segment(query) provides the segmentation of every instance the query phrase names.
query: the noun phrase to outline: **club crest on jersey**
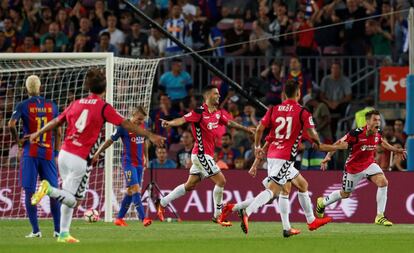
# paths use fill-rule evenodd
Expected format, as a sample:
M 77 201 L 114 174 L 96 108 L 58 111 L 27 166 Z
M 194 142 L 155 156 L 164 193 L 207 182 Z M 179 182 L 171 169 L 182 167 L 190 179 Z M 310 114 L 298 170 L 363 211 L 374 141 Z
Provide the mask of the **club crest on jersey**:
M 220 114 L 216 114 L 216 118 L 219 119 L 220 119 L 221 114 L 220 116 Z
M 309 117 L 309 123 L 312 127 L 313 126 L 315 125 L 312 117 Z
M 379 142 L 379 137 L 377 135 L 375 138 L 375 143 Z
M 207 124 L 207 128 L 210 130 L 214 129 L 218 127 L 218 122 L 210 122 Z

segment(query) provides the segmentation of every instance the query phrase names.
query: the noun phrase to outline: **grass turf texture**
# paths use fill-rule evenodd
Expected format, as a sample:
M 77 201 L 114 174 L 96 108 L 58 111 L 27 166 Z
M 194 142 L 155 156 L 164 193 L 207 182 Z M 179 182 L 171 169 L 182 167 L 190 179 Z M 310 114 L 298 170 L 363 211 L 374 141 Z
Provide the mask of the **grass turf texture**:
M 73 220 L 71 234 L 81 241 L 78 245 L 59 244 L 52 236 L 52 222 L 48 220 L 41 220 L 40 225 L 42 230 L 43 238 L 35 238 L 27 239 L 23 237 L 31 231 L 27 220 L 0 220 L 0 252 L 10 253 L 15 252 L 46 253 L 79 252 L 165 252 L 169 253 L 180 252 L 220 252 L 233 253 L 248 252 L 252 253 L 267 252 L 302 252 L 306 253 L 317 252 L 344 252 L 348 253 L 365 252 L 414 252 L 414 225 L 395 225 L 391 227 L 384 227 L 373 224 L 355 224 L 335 223 L 329 224 L 314 232 L 308 231 L 305 223 L 293 223 L 294 227 L 302 230 L 302 234 L 288 238 L 282 238 L 281 223 L 259 222 L 250 222 L 248 236 L 242 233 L 238 221 L 234 222 L 232 227 L 221 227 L 211 222 L 195 222 L 167 223 L 155 222 L 149 227 L 145 228 L 136 221 L 128 221 L 129 227 L 117 227 L 110 223 L 101 222 L 89 224 L 81 220 Z

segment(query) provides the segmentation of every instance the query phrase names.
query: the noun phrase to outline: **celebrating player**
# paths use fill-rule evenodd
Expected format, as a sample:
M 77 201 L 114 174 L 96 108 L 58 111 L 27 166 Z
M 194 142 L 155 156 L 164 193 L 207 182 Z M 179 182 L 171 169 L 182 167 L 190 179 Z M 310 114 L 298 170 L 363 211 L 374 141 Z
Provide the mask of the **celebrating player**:
M 133 133 L 129 132 L 121 126 L 118 126 L 113 134 L 96 152 L 92 160 L 92 165 L 99 159 L 99 154 L 103 152 L 121 137 L 123 144 L 122 164 L 127 186 L 126 193 L 122 201 L 120 210 L 114 223 L 118 226 L 127 226 L 127 224 L 123 218 L 129 209 L 131 202 L 133 202 L 137 210 L 139 218 L 145 227 L 151 225 L 152 221 L 150 218 L 145 217 L 145 214 L 141 199 L 141 185 L 145 164 L 148 160 L 148 154 L 145 142 L 145 138 Z M 138 106 L 133 112 L 130 121 L 134 124 L 144 129 L 145 127 L 144 121 L 147 114 L 142 106 Z
M 221 213 L 224 186 L 226 181 L 223 175 L 213 159 L 214 155 L 215 139 L 217 135 L 217 129 L 219 125 L 223 125 L 241 130 L 250 133 L 254 133 L 254 130 L 245 127 L 233 121 L 229 120 L 218 108 L 220 95 L 217 87 L 210 85 L 203 89 L 203 96 L 205 103 L 199 108 L 194 110 L 180 118 L 175 119 L 171 121 L 162 120 L 162 126 L 168 128 L 182 125 L 187 122 L 192 123 L 192 129 L 193 135 L 196 140 L 191 156 L 192 164 L 187 182 L 178 186 L 166 196 L 161 198 L 157 206 L 157 214 L 162 222 L 164 219 L 164 209 L 170 202 L 182 196 L 187 192 L 193 190 L 200 181 L 205 178 L 210 178 L 215 184 L 213 192 L 213 197 L 215 209 L 213 218 L 213 222 L 219 223 L 223 226 L 231 226 L 230 222 L 218 219 Z
M 377 145 L 381 145 L 383 148 L 393 152 L 406 158 L 406 150 L 402 148 L 398 148 L 394 147 L 387 142 L 385 138 L 382 138 L 379 129 L 381 122 L 381 117 L 379 111 L 373 110 L 365 114 L 366 122 L 366 126 L 362 128 L 358 128 L 349 132 L 340 140 L 348 143 L 350 150 L 350 154 L 345 164 L 345 169 L 343 179 L 342 190 L 337 190 L 325 197 L 319 197 L 317 200 L 316 212 L 319 217 L 323 217 L 324 213 L 325 207 L 341 199 L 348 198 L 362 179 L 367 178 L 378 187 L 376 198 L 377 202 L 377 214 L 374 221 L 377 225 L 392 226 L 393 223 L 387 219 L 384 215 L 387 199 L 387 194 L 388 182 L 382 170 L 375 161 L 375 157 Z M 321 170 L 326 170 L 328 162 L 335 152 L 329 152 L 326 156 L 321 165 Z
M 80 241 L 69 235 L 69 230 L 74 209 L 78 205 L 78 200 L 82 200 L 85 196 L 88 185 L 89 176 L 92 169 L 91 165 L 92 148 L 98 139 L 103 125 L 107 121 L 115 125 L 120 125 L 127 130 L 136 134 L 147 137 L 154 143 L 159 146 L 164 144 L 164 138 L 156 135 L 136 125 L 129 120 L 124 118 L 109 104 L 102 99 L 105 94 L 106 86 L 105 75 L 98 69 L 90 69 L 86 75 L 84 84 L 85 88 L 91 92 L 87 97 L 72 102 L 59 117 L 51 121 L 40 130 L 30 135 L 30 140 L 33 144 L 37 138 L 43 134 L 67 122 L 66 136 L 64 141 L 58 159 L 59 171 L 63 180 L 62 189 L 52 187 L 47 180 L 43 180 L 38 190 L 32 197 L 32 204 L 35 205 L 46 195 L 56 199 L 63 203 L 61 210 L 61 230 L 57 242 L 75 243 Z
M 307 133 L 319 149 L 323 151 L 327 151 L 339 149 L 344 149 L 348 146 L 345 144 L 330 145 L 320 144 L 319 137 L 314 128 L 314 124 L 310 113 L 298 103 L 300 96 L 300 91 L 298 83 L 293 80 L 288 80 L 285 85 L 284 92 L 287 98 L 284 102 L 279 105 L 270 108 L 261 121 L 257 129 L 255 137 L 255 153 L 257 158 L 263 156 L 264 151 L 261 147 L 261 143 L 262 135 L 265 129 L 270 127 L 271 129 L 266 139 L 270 144 L 267 155 L 268 167 L 268 173 L 266 189 L 256 196 L 254 200 L 244 209 L 239 210 L 239 216 L 242 220 L 241 227 L 244 233 L 248 233 L 248 217 L 260 207 L 264 205 L 279 194 L 279 204 L 283 228 L 283 236 L 286 237 L 300 233 L 299 230 L 291 228 L 289 220 L 289 201 L 288 196 L 290 192 L 291 185 L 291 181 L 300 175 L 298 170 L 294 167 L 294 163 L 298 150 L 299 143 L 302 137 L 303 130 L 306 129 Z M 309 229 L 314 230 L 330 221 L 330 218 L 322 219 L 316 219 L 313 214 L 310 198 L 306 186 L 299 198 L 307 219 Z M 307 184 L 302 176 L 302 184 Z
M 21 118 L 23 122 L 23 133 L 25 136 L 33 133 L 58 116 L 58 110 L 55 103 L 40 96 L 40 89 L 41 83 L 39 77 L 35 75 L 31 75 L 26 80 L 26 87 L 29 97 L 17 105 L 9 122 L 9 126 L 13 140 L 18 143 L 19 148 L 23 148 L 23 157 L 21 163 L 21 184 L 25 192 L 25 206 L 32 228 L 32 232 L 25 237 L 27 238 L 42 237 L 38 224 L 37 213 L 37 207 L 31 205 L 30 200 L 36 189 L 37 178 L 39 174 L 41 180 L 48 180 L 53 187 L 58 187 L 58 174 L 54 159 L 56 154 L 54 151 L 60 148 L 61 128 L 56 128 L 55 132 L 49 132 L 39 136 L 33 143 L 29 143 L 25 138 L 19 139 L 16 124 Z M 53 237 L 59 236 L 60 226 L 60 203 L 51 198 L 50 205 L 54 223 L 54 230 Z

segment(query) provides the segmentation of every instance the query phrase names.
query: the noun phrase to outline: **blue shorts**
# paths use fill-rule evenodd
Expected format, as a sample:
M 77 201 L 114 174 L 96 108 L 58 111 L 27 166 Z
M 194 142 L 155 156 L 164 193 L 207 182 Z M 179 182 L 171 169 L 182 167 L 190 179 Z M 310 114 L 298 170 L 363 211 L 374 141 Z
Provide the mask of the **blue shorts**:
M 141 166 L 133 167 L 135 166 L 125 166 L 124 169 L 124 173 L 127 187 L 137 184 L 140 186 L 141 186 L 141 182 L 143 174 L 143 167 Z
M 27 156 L 22 158 L 21 163 L 21 173 L 20 179 L 21 179 L 20 183 L 23 188 L 28 188 L 34 191 L 36 188 L 37 178 L 39 174 L 40 180 L 47 180 L 50 184 L 50 185 L 54 187 L 58 187 L 58 174 L 56 166 L 54 160 L 46 160 L 41 158 L 27 157 Z

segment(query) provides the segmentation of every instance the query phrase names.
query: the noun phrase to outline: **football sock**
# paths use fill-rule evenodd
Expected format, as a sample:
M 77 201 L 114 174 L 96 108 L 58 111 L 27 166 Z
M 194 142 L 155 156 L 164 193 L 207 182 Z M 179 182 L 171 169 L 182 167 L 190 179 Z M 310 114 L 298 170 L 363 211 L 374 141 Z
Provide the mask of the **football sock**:
M 50 198 L 50 203 L 51 213 L 53 218 L 54 226 L 54 231 L 59 233 L 60 231 L 60 226 L 61 206 L 59 202 L 56 199 Z
M 137 192 L 132 195 L 132 200 L 135 206 L 138 213 L 139 218 L 142 222 L 144 220 L 145 216 L 144 208 L 141 199 L 141 194 L 138 192 Z
M 232 211 L 237 211 L 242 209 L 246 209 L 254 200 L 254 198 L 250 198 L 248 199 L 247 199 L 239 203 L 236 203 L 232 209 Z
M 37 216 L 37 206 L 31 204 L 31 198 L 34 193 L 34 190 L 26 188 L 25 189 L 25 205 L 27 214 L 32 227 L 32 232 L 35 233 L 39 232 L 40 231 L 39 228 Z
M 249 217 L 253 212 L 256 212 L 257 211 L 259 207 L 261 207 L 267 203 L 273 197 L 273 193 L 271 190 L 267 189 L 257 195 L 254 200 L 246 209 L 246 213 Z
M 216 185 L 215 186 L 213 190 L 213 201 L 215 209 L 214 212 L 214 217 L 218 217 L 221 214 L 222 210 L 222 206 L 223 194 L 224 188 Z
M 60 228 L 61 228 L 60 232 L 63 233 L 67 232 L 68 234 L 70 227 L 74 208 L 68 206 L 64 204 L 62 204 L 61 207 L 61 213 Z
M 308 192 L 299 192 L 298 195 L 299 202 L 303 210 L 308 224 L 312 223 L 315 219 L 315 217 L 312 208 L 311 200 L 309 196 Z
M 324 198 L 323 203 L 325 207 L 341 199 L 340 190 L 336 190 L 336 191 L 331 192 L 329 195 Z
M 75 207 L 75 206 L 77 203 L 76 199 L 73 194 L 70 193 L 62 189 L 51 187 L 51 190 L 49 196 L 68 206 L 69 207 Z
M 377 214 L 379 214 L 383 215 L 385 210 L 387 199 L 387 186 L 383 187 L 378 187 L 376 196 L 377 204 Z
M 280 213 L 283 229 L 284 230 L 290 230 L 291 228 L 289 220 L 289 204 L 290 206 L 289 200 L 289 196 L 287 195 L 279 195 L 279 205 Z
M 160 202 L 161 206 L 165 207 L 172 201 L 184 195 L 186 192 L 184 184 L 182 184 L 178 186 L 166 196 L 160 200 Z
M 121 203 L 121 205 L 117 218 L 120 219 L 124 218 L 125 215 L 129 209 L 130 205 L 132 201 L 132 196 L 125 194 L 125 195 Z

